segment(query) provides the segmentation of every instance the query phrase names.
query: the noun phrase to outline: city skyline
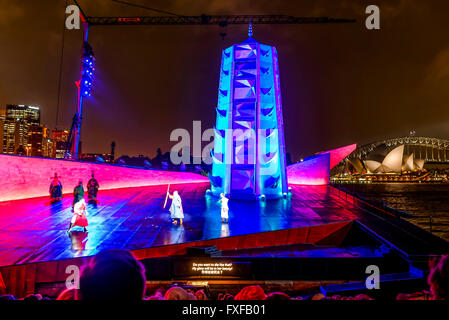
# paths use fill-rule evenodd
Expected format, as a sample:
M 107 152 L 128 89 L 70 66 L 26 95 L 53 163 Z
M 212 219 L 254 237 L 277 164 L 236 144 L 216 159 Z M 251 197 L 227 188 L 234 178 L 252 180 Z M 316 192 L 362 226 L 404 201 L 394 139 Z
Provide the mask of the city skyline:
M 15 105 L 7 105 L 5 109 L 4 116 L 2 116 L 2 122 L 3 126 L 0 130 L 3 130 L 3 148 L 2 152 L 12 154 L 22 154 L 27 155 L 28 151 L 29 133 L 35 130 L 34 126 L 40 126 L 40 108 L 35 106 Z
M 67 130 L 49 129 L 47 125 L 41 123 L 40 110 L 38 106 L 19 105 L 7 104 L 4 109 L 0 109 L 0 153 L 32 156 L 36 157 L 59 158 L 64 158 L 65 146 L 69 132 Z
M 57 128 L 52 129 L 46 124 L 40 122 L 40 107 L 34 106 L 12 104 L 8 104 L 4 106 L 0 106 L 0 153 L 20 155 L 25 155 L 60 159 L 65 157 L 66 145 L 69 134 L 69 129 Z M 107 157 L 116 152 L 109 149 L 110 153 L 92 152 L 81 153 L 81 158 L 89 157 L 99 155 Z M 25 113 L 33 111 L 37 114 L 36 121 L 30 121 L 24 117 Z M 129 155 L 123 154 L 119 157 L 136 157 L 138 158 L 152 156 L 149 154 L 144 154 L 141 153 Z M 52 144 L 51 150 L 46 151 L 45 143 Z M 114 145 L 113 149 L 115 150 L 115 141 L 111 141 L 108 146 L 112 148 L 112 144 Z M 157 159 L 159 151 L 157 147 L 154 151 Z M 12 109 L 9 116 L 7 112 L 8 108 Z M 22 110 L 16 111 L 17 108 Z
M 20 105 L 9 104 L 0 108 L 0 154 L 27 155 L 27 156 L 38 157 L 62 159 L 66 157 L 66 147 L 70 131 L 66 129 L 50 129 L 47 125 L 40 122 L 40 107 L 36 106 Z M 115 158 L 115 148 L 116 144 L 113 140 L 109 145 L 111 149 L 109 153 L 93 152 L 80 153 L 80 160 L 87 161 L 114 162 Z M 161 166 L 161 157 L 170 163 L 167 151 L 163 153 L 158 147 L 155 151 L 156 156 L 153 158 L 158 162 L 156 166 Z M 132 161 L 143 159 L 148 159 L 148 155 L 139 154 L 137 155 L 127 155 L 123 154 L 117 160 L 124 158 L 128 158 Z M 116 163 L 127 165 L 123 160 Z M 104 158 L 100 161 L 98 157 Z M 82 145 L 82 140 L 80 146 Z
M 286 149 L 296 159 L 319 151 L 353 143 L 362 144 L 388 137 L 406 136 L 410 130 L 416 130 L 418 135 L 449 138 L 448 113 L 449 47 L 443 41 L 448 22 L 442 17 L 449 7 L 445 1 L 434 1 L 430 4 L 416 1 L 381 2 L 381 30 L 369 31 L 364 26 L 364 4 L 336 4 L 325 1 L 279 5 L 264 1 L 255 4 L 231 1 L 227 3 L 197 1 L 188 7 L 180 1 L 155 1 L 152 6 L 182 14 L 213 14 L 240 13 L 244 14 L 285 13 L 300 16 L 330 16 L 356 18 L 357 24 L 339 25 L 282 25 L 278 26 L 254 25 L 255 38 L 278 48 L 285 123 Z M 81 138 L 85 152 L 107 152 L 111 141 L 117 141 L 117 154 L 147 154 L 152 156 L 158 147 L 168 151 L 174 143 L 169 140 L 170 132 L 177 128 L 191 128 L 193 120 L 201 120 L 204 128 L 213 127 L 215 114 L 219 59 L 219 52 L 232 43 L 244 40 L 248 26 L 229 26 L 225 29 L 210 26 L 188 27 L 93 27 L 89 39 L 97 58 L 97 74 L 91 99 L 86 104 Z M 19 7 L 12 1 L 5 1 L 5 10 L 0 14 L 7 31 L 0 36 L 7 49 L 2 54 L 0 71 L 11 75 L 6 82 L 0 82 L 0 105 L 13 104 L 42 105 L 42 120 L 51 128 L 55 127 L 59 64 L 65 0 L 39 3 L 24 0 Z M 78 78 L 81 47 L 81 31 L 66 30 L 58 128 L 69 128 L 76 106 L 76 89 L 73 82 Z M 114 3 L 79 1 L 89 15 L 147 15 L 152 13 Z M 46 18 L 39 28 L 32 28 L 35 15 Z M 186 55 L 187 65 L 176 60 L 179 51 Z M 224 41 L 218 34 L 224 30 L 227 34 Z M 205 93 L 201 100 L 197 98 L 200 90 Z

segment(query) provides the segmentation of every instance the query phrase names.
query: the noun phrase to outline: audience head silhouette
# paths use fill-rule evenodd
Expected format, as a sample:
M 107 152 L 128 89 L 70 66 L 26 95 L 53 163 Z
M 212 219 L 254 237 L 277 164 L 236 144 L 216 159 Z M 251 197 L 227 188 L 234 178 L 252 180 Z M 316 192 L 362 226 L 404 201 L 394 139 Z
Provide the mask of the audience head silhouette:
M 81 299 L 86 300 L 142 300 L 144 296 L 145 282 L 146 281 L 144 267 L 130 252 L 122 250 L 108 250 L 100 253 L 90 259 L 87 265 L 82 269 L 80 279 L 80 287 Z

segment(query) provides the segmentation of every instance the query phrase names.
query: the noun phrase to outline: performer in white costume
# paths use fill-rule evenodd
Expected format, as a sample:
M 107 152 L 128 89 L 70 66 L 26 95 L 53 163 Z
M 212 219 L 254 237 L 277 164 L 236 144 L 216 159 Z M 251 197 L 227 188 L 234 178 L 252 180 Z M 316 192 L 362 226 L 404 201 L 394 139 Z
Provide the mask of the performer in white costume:
M 168 197 L 173 200 L 172 201 L 172 202 L 169 210 L 171 214 L 171 220 L 172 218 L 174 224 L 178 224 L 177 223 L 179 219 L 180 225 L 182 225 L 184 217 L 182 205 L 182 201 L 177 191 L 174 191 L 172 196 L 169 192 Z
M 221 206 L 221 216 L 222 222 L 228 223 L 228 213 L 229 209 L 228 204 L 229 199 L 225 197 L 224 193 L 222 193 L 220 194 L 221 200 L 220 198 Z

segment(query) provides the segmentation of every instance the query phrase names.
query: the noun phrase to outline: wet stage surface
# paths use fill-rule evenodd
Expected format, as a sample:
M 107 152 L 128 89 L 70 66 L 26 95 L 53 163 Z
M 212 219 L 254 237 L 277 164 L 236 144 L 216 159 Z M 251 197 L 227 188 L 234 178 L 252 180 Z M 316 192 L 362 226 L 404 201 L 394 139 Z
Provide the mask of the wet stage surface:
M 170 191 L 178 190 L 182 198 L 185 217 L 184 224 L 180 226 L 173 225 L 169 220 L 170 199 L 165 210 L 163 206 L 167 186 L 158 186 L 99 191 L 99 202 L 97 206 L 89 205 L 88 209 L 89 233 L 74 232 L 70 238 L 67 231 L 72 214 L 71 209 L 72 197 L 67 194 L 60 203 L 51 204 L 47 197 L 12 201 L 0 202 L 0 266 L 62 259 L 93 255 L 104 249 L 120 248 L 129 250 L 254 233 L 309 226 L 357 219 L 359 209 L 329 193 L 328 186 L 292 186 L 292 197 L 285 199 L 260 202 L 229 200 L 229 224 L 221 224 L 219 199 L 204 194 L 210 184 L 200 183 L 171 186 Z

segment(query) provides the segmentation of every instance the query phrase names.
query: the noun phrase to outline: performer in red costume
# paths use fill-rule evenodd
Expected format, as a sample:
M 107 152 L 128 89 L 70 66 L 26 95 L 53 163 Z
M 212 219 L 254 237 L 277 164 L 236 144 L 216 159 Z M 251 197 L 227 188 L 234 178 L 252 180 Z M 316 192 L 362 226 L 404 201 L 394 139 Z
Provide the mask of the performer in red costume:
M 87 230 L 88 222 L 86 216 L 88 215 L 87 211 L 87 207 L 84 199 L 82 199 L 76 203 L 74 207 L 74 214 L 71 220 L 70 227 L 68 231 L 69 233 L 71 232 L 73 227 L 77 226 L 83 228 L 85 233 Z

